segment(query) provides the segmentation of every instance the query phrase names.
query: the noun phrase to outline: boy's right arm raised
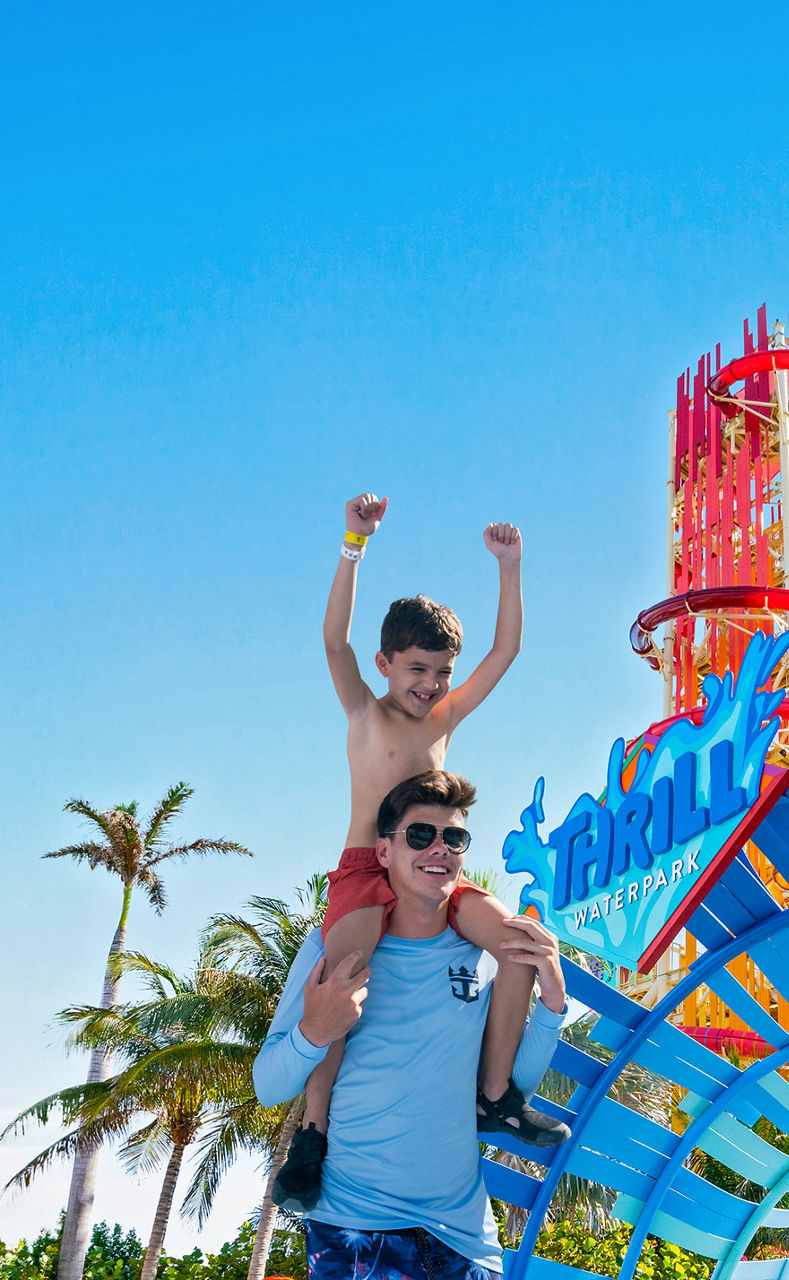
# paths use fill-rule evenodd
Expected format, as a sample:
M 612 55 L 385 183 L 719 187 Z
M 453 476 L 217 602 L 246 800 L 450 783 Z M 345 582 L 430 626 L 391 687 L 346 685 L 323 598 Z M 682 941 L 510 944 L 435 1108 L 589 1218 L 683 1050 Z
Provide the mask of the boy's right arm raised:
M 365 493 L 346 503 L 346 533 L 339 562 L 328 601 L 323 630 L 326 653 L 332 679 L 340 701 L 349 717 L 363 711 L 374 695 L 361 677 L 355 655 L 350 644 L 350 632 L 358 566 L 363 555 L 367 539 L 375 533 L 383 518 L 388 502 L 388 498 L 378 499 L 373 493 Z

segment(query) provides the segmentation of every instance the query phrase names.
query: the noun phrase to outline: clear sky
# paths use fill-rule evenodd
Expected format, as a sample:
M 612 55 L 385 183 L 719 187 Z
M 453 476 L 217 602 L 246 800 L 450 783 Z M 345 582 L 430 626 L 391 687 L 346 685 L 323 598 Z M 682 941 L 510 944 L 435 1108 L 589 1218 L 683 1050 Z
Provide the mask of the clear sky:
M 319 627 L 341 540 L 346 499 L 367 488 L 390 496 L 390 510 L 363 563 L 353 641 L 372 687 L 378 625 L 391 599 L 420 590 L 456 608 L 468 637 L 456 671 L 467 675 L 491 643 L 497 570 L 481 539 L 488 520 L 517 521 L 527 542 L 527 615 L 523 653 L 500 687 L 455 737 L 448 762 L 478 783 L 470 865 L 494 866 L 539 773 L 546 774 L 546 815 L 558 822 L 579 792 L 601 788 L 609 744 L 661 717 L 660 681 L 630 653 L 627 632 L 638 610 L 664 596 L 666 425 L 678 374 L 720 339 L 726 358 L 741 352 L 741 320 L 766 300 L 770 324 L 789 307 L 789 256 L 786 249 L 785 5 L 701 4 L 404 0 L 106 4 L 0 3 L 2 430 L 3 763 L 0 778 L 4 1038 L 0 1059 L 1 1117 L 83 1075 L 83 1062 L 64 1058 L 53 1014 L 70 1002 L 99 999 L 102 965 L 120 904 L 111 878 L 39 855 L 86 835 L 62 803 L 82 795 L 101 809 L 136 798 L 145 811 L 179 778 L 196 788 L 179 835 L 224 835 L 255 849 L 256 859 L 195 863 L 168 871 L 169 907 L 160 920 L 138 899 L 130 916 L 129 945 L 187 968 L 202 924 L 213 911 L 239 910 L 252 893 L 285 895 L 337 858 L 348 818 L 344 723 L 326 672 Z M 97 1213 L 147 1236 L 159 1183 L 133 1184 L 107 1157 Z M 11 1240 L 57 1220 L 66 1174 L 0 1208 L 0 1238 Z M 248 1168 L 231 1179 L 200 1246 L 221 1245 L 260 1197 L 260 1179 Z M 46 1136 L 0 1150 L 0 1173 L 11 1174 Z M 172 1219 L 168 1249 L 190 1249 L 195 1233 Z

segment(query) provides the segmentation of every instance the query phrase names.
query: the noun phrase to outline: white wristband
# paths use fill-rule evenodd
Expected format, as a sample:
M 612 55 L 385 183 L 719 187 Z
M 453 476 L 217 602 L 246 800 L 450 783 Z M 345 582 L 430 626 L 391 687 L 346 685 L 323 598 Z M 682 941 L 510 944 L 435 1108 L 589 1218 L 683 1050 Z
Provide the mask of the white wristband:
M 358 562 L 364 557 L 365 547 L 351 548 L 343 543 L 341 547 L 341 556 L 354 562 Z

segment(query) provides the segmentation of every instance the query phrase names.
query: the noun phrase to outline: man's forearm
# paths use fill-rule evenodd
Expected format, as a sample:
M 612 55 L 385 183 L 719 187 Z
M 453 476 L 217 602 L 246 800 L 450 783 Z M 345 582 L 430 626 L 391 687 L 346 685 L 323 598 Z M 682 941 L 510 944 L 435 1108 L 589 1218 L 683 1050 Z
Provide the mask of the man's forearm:
M 274 1106 L 293 1097 L 302 1092 L 307 1079 L 316 1065 L 327 1055 L 328 1047 L 316 1047 L 303 1036 L 299 1027 L 295 1026 L 285 1033 L 268 1036 L 253 1064 L 253 1083 L 257 1099 L 266 1107 Z
M 513 1069 L 513 1078 L 527 1100 L 536 1092 L 543 1077 L 550 1064 L 558 1042 L 564 1014 L 551 1012 L 539 999 L 535 1005 L 519 1045 Z
M 328 1048 L 317 1047 L 305 1038 L 298 1024 L 303 1015 L 305 985 L 314 966 L 322 954 L 320 936 L 317 931 L 306 939 L 294 961 L 267 1035 L 253 1066 L 253 1081 L 256 1095 L 263 1106 L 271 1106 L 289 1099 L 302 1091 L 307 1078 L 316 1064 L 324 1058 Z

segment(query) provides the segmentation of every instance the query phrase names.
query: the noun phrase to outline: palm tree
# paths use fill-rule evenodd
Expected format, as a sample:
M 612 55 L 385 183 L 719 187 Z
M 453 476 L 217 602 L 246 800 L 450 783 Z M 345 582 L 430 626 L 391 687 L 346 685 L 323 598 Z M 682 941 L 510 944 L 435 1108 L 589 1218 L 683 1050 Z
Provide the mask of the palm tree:
M 194 790 L 181 781 L 169 790 L 143 827 L 138 818 L 136 802 L 100 812 L 83 800 L 70 799 L 63 810 L 83 816 L 98 829 L 97 838 L 47 853 L 47 858 L 70 857 L 92 868 L 101 867 L 120 877 L 123 887 L 121 912 L 109 951 L 100 1006 L 107 1010 L 117 1001 L 119 974 L 112 966 L 112 958 L 125 949 L 127 917 L 133 888 L 140 885 L 158 914 L 165 905 L 164 889 L 158 870 L 160 864 L 168 859 L 215 853 L 237 852 L 251 856 L 250 851 L 237 843 L 222 839 L 205 838 L 179 845 L 166 843 L 164 837 L 167 826 L 180 812 Z M 97 1146 L 83 1148 L 79 1143 L 73 1148 L 74 1162 L 59 1261 L 58 1280 L 80 1280 L 89 1241 L 99 1151 Z M 87 1083 L 92 1086 L 105 1081 L 111 1068 L 111 1058 L 105 1050 L 96 1048 L 91 1055 Z
M 201 959 L 193 976 L 180 979 L 170 968 L 135 952 L 116 956 L 111 963 L 114 978 L 131 970 L 142 977 L 149 995 L 145 1000 L 111 1007 L 78 1006 L 65 1010 L 60 1018 L 78 1027 L 71 1044 L 118 1057 L 123 1066 L 108 1079 L 58 1092 L 28 1108 L 13 1124 L 22 1133 L 30 1120 L 45 1123 L 58 1108 L 65 1123 L 77 1126 L 28 1163 L 8 1185 L 26 1185 L 59 1157 L 70 1155 L 74 1149 L 96 1150 L 107 1138 L 123 1140 L 119 1152 L 128 1170 L 147 1172 L 166 1165 L 140 1280 L 155 1280 L 184 1153 L 206 1128 L 215 1128 L 223 1117 L 232 1113 L 247 1145 L 271 1146 L 271 1129 L 279 1120 L 251 1098 L 251 1068 L 259 1044 L 219 1038 L 217 1028 L 223 1021 L 223 974 L 216 975 Z
M 325 873 L 312 876 L 304 888 L 297 890 L 297 906 L 295 910 L 281 899 L 254 896 L 248 904 L 253 913 L 251 919 L 230 915 L 213 916 L 204 935 L 205 955 L 215 964 L 229 968 L 241 983 L 238 1002 L 240 1020 L 245 1019 L 245 983 L 252 983 L 266 1004 L 265 1014 L 270 1021 L 280 997 L 295 957 L 308 934 L 321 923 L 326 909 L 328 881 Z M 302 1119 L 304 1104 L 302 1095 L 280 1109 L 276 1146 L 271 1155 L 248 1276 L 250 1280 L 263 1280 L 277 1212 L 272 1196 L 274 1181 L 285 1160 L 292 1138 Z M 205 1168 L 199 1167 L 186 1201 L 187 1212 L 205 1205 L 205 1189 L 209 1184 L 205 1179 L 218 1155 L 222 1158 L 224 1138 L 220 1138 L 216 1146 L 208 1153 Z M 258 1046 L 264 1037 L 264 1032 L 258 1036 Z

